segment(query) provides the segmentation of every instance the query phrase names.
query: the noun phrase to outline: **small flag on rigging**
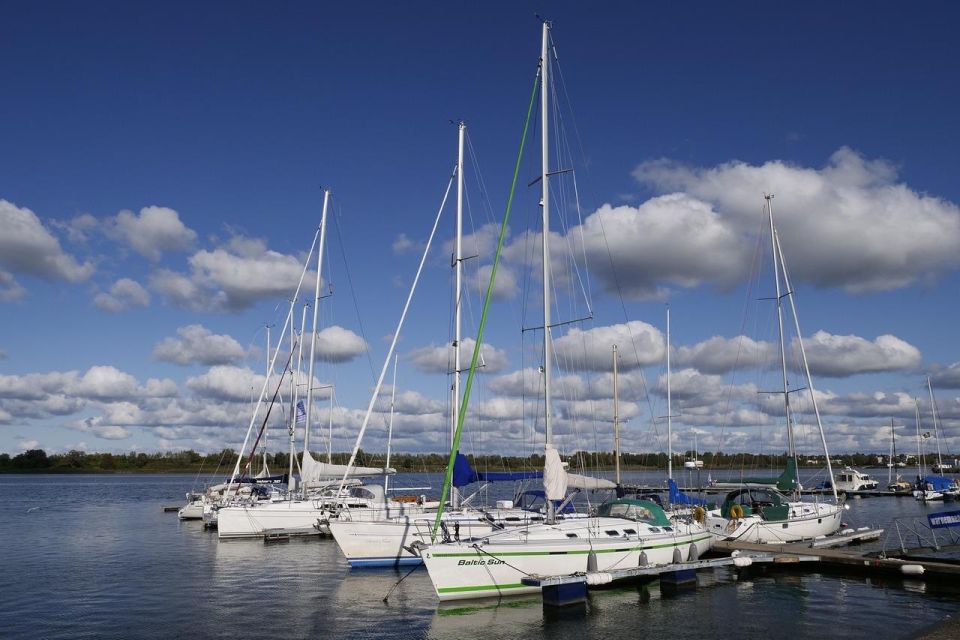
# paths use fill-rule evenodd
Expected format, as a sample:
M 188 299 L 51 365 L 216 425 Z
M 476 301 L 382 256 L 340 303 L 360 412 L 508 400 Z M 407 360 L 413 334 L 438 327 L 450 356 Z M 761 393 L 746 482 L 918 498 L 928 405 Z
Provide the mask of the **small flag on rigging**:
M 295 421 L 297 426 L 303 426 L 306 422 L 306 414 L 303 401 L 301 400 L 297 402 L 296 409 L 296 414 Z

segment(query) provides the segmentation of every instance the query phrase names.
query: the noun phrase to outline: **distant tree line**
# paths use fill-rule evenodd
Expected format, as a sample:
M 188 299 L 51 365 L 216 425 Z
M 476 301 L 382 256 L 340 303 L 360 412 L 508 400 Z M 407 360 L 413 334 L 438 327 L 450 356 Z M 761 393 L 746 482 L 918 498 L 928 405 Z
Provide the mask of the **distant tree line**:
M 216 453 L 202 454 L 191 450 L 153 453 L 133 452 L 124 454 L 92 453 L 77 450 L 49 455 L 42 449 L 34 449 L 16 455 L 0 454 L 0 473 L 129 473 L 133 472 L 156 473 L 230 473 L 236 461 L 236 451 L 225 449 Z M 787 454 L 767 454 L 705 452 L 698 456 L 706 470 L 766 468 L 783 468 Z M 467 457 L 477 470 L 517 470 L 542 468 L 545 459 L 539 453 L 528 456 L 471 455 Z M 399 472 L 437 472 L 446 469 L 448 454 L 432 453 L 410 454 L 392 454 L 390 465 Z M 566 458 L 572 469 L 611 469 L 615 466 L 614 453 L 580 451 Z M 668 454 L 662 453 L 622 453 L 621 468 L 627 470 L 666 469 Z M 834 466 L 847 465 L 858 467 L 881 466 L 886 464 L 886 456 L 869 453 L 832 455 Z M 271 473 L 284 473 L 289 467 L 289 454 L 277 452 L 265 456 Z M 384 456 L 367 454 L 360 450 L 357 463 L 364 466 L 384 466 Z M 800 457 L 801 466 L 824 466 L 823 455 Z M 674 455 L 674 469 L 681 469 L 684 461 L 692 459 L 692 451 Z M 331 461 L 336 464 L 346 464 L 349 460 L 349 453 L 334 453 Z M 259 472 L 264 457 L 259 453 L 252 462 L 252 473 Z M 907 456 L 898 456 L 901 462 L 908 462 Z M 325 460 L 324 454 L 314 454 L 318 459 Z M 944 460 L 952 460 L 953 456 L 944 455 Z

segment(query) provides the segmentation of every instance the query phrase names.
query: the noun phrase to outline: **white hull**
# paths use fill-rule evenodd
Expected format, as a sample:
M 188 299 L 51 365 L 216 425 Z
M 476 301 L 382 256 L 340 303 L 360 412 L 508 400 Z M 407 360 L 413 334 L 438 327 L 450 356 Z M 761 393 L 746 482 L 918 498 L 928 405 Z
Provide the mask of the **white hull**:
M 421 563 L 421 558 L 407 549 L 415 542 L 429 542 L 435 516 L 435 512 L 395 518 L 376 520 L 354 512 L 345 513 L 343 517 L 329 521 L 330 531 L 348 562 L 355 567 L 393 566 Z M 542 521 L 543 515 L 536 513 L 517 509 L 480 512 L 475 510 L 444 512 L 442 522 L 446 535 L 455 540 L 482 537 L 505 528 L 525 526 Z M 578 514 L 567 514 L 564 519 L 583 518 Z
M 189 503 L 183 507 L 178 511 L 178 518 L 181 520 L 195 520 L 202 519 L 204 510 L 205 502 L 202 500 L 197 500 Z
M 216 523 L 219 538 L 262 537 L 267 530 L 280 529 L 293 533 L 318 535 L 320 532 L 317 526 L 319 518 L 326 514 L 326 509 L 320 501 L 290 501 L 240 506 L 226 506 L 219 509 L 216 516 Z
M 420 551 L 440 601 L 508 596 L 540 592 L 540 588 L 523 585 L 520 580 L 526 575 L 555 576 L 586 572 L 589 552 L 595 552 L 599 572 L 639 566 L 641 553 L 645 554 L 648 565 L 664 565 L 672 562 L 677 548 L 684 560 L 689 558 L 693 546 L 698 557 L 710 549 L 713 538 L 697 525 L 674 525 L 673 531 L 643 532 L 645 526 L 631 521 L 611 518 L 591 518 L 578 522 L 573 521 L 553 526 L 544 525 L 528 528 L 527 542 L 519 532 L 499 533 L 476 543 L 465 542 L 428 545 Z M 640 530 L 640 535 L 623 533 L 625 529 Z M 611 536 L 607 531 L 617 531 L 623 535 Z M 567 536 L 575 533 L 579 536 L 573 539 Z
M 812 539 L 837 532 L 841 526 L 842 507 L 833 504 L 794 502 L 790 504 L 790 514 L 787 520 L 765 521 L 757 514 L 738 519 L 721 518 L 718 511 L 711 511 L 707 516 L 705 524 L 708 531 L 719 540 L 736 540 L 755 543 L 784 543 Z

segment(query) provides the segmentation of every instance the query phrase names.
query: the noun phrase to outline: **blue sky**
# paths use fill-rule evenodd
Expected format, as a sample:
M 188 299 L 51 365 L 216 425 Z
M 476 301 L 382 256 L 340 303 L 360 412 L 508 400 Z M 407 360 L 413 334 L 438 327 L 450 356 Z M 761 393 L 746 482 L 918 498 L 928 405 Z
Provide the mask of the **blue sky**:
M 335 294 L 321 305 L 323 326 L 338 325 L 317 378 L 337 382 L 336 449 L 347 449 L 367 402 L 416 264 L 455 157 L 455 119 L 466 119 L 473 149 L 467 170 L 471 232 L 501 215 L 539 49 L 538 10 L 552 18 L 563 84 L 564 130 L 576 176 L 586 240 L 574 230 L 565 239 L 585 244 L 595 318 L 578 329 L 595 332 L 566 361 L 567 386 L 558 405 L 564 450 L 608 445 L 610 395 L 598 363 L 613 342 L 649 337 L 623 369 L 629 446 L 637 451 L 666 446 L 649 417 L 665 413 L 659 392 L 665 301 L 672 308 L 679 443 L 698 430 L 702 447 L 745 451 L 782 446 L 782 417 L 748 385 L 769 389 L 777 378 L 758 345 L 759 373 L 720 357 L 740 336 L 771 342 L 770 308 L 748 300 L 749 261 L 761 222 L 762 192 L 773 191 L 786 256 L 797 285 L 804 336 L 809 338 L 831 442 L 837 450 L 886 449 L 880 426 L 892 418 L 912 431 L 912 400 L 932 371 L 948 437 L 957 433 L 960 348 L 954 339 L 960 247 L 955 122 L 958 62 L 951 26 L 958 10 L 947 2 L 909 8 L 897 3 L 817 3 L 799 8 L 744 3 L 732 8 L 703 3 L 673 8 L 620 3 L 484 4 L 371 3 L 357 6 L 103 3 L 4 4 L 0 17 L 10 28 L 0 43 L 0 200 L 0 319 L 0 450 L 215 448 L 238 443 L 249 418 L 248 389 L 262 369 L 263 324 L 282 323 L 285 297 L 318 223 L 323 185 L 332 189 L 336 217 L 327 251 Z M 524 236 L 537 213 L 535 188 L 518 196 L 507 268 L 518 290 L 496 303 L 488 340 L 492 347 L 469 446 L 478 451 L 533 451 L 538 445 L 535 401 L 516 392 L 521 367 L 537 367 L 533 335 L 522 358 L 518 317 L 535 318 L 536 296 L 525 296 Z M 449 340 L 449 261 L 443 249 L 432 257 L 400 348 L 400 449 L 442 451 L 445 446 L 444 344 Z M 540 171 L 536 152 L 526 155 L 520 177 L 524 185 Z M 554 230 L 578 224 L 568 201 L 558 209 Z M 382 450 L 382 415 L 365 449 Z M 613 290 L 613 272 L 627 291 L 623 306 Z M 490 259 L 482 244 L 471 274 Z M 453 220 L 447 217 L 440 240 L 449 242 Z M 439 366 L 424 348 L 441 346 Z

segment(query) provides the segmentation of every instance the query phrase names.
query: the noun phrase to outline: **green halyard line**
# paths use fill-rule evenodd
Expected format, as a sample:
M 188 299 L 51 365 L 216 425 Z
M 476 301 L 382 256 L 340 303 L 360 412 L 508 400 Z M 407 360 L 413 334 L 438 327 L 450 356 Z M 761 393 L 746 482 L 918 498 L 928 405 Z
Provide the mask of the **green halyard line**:
M 501 552 L 487 552 L 483 554 L 479 551 L 468 553 L 433 553 L 432 558 L 476 557 L 487 554 L 496 558 L 503 557 L 541 556 L 560 555 L 582 555 L 589 554 L 592 550 L 557 551 Z M 707 535 L 690 541 L 646 546 L 642 545 L 625 549 L 621 548 L 611 549 L 593 549 L 596 554 L 638 551 L 671 547 L 677 547 L 709 539 L 713 536 Z
M 520 144 L 504 216 L 500 230 L 497 247 L 486 292 L 468 375 L 465 385 L 463 399 L 459 409 L 456 427 L 453 437 L 438 510 L 430 539 L 435 540 L 440 527 L 444 505 L 449 494 L 456 456 L 459 450 L 460 439 L 478 363 L 489 307 L 493 294 L 496 274 L 498 269 L 507 230 L 524 149 L 541 72 L 539 67 L 534 82 Z

